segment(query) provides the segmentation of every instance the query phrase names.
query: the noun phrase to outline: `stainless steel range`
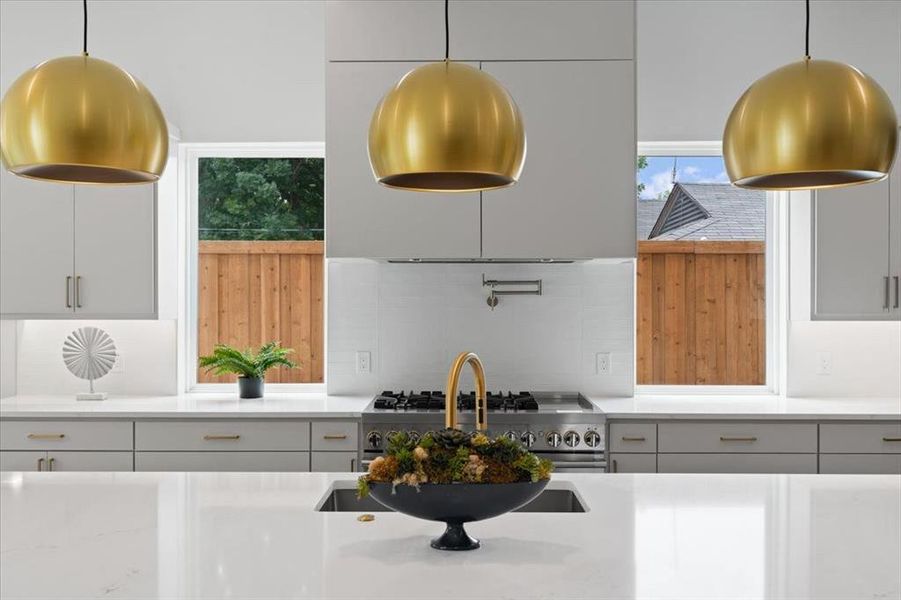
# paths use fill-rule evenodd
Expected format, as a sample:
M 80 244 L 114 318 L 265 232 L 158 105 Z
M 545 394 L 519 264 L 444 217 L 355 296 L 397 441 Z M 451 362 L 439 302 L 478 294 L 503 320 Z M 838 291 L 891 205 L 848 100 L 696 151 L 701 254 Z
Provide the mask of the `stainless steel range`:
M 604 414 L 579 393 L 519 392 L 487 393 L 488 417 L 488 436 L 504 435 L 519 442 L 536 454 L 553 462 L 557 472 L 604 472 L 606 466 L 605 457 Z M 362 417 L 362 465 L 365 469 L 371 460 L 383 452 L 391 435 L 404 430 L 415 438 L 427 432 L 445 427 L 445 393 L 440 391 L 404 392 L 383 391 L 364 409 Z M 456 399 L 459 427 L 466 431 L 475 431 L 475 392 L 459 394 Z

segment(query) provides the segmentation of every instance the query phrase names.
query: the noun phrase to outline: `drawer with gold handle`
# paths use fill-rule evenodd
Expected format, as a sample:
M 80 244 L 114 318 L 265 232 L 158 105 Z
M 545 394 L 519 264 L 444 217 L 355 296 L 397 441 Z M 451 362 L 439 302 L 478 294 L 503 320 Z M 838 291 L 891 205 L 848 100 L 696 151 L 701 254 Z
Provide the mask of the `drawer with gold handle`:
M 257 420 L 233 419 L 213 420 L 180 420 L 136 421 L 135 426 L 135 450 L 140 451 L 201 451 L 205 452 L 220 451 L 228 452 L 247 451 L 255 452 L 270 451 L 308 451 L 310 446 L 310 421 L 302 421 L 275 419 Z
M 713 421 L 697 422 L 679 421 L 661 422 L 658 426 L 658 453 L 783 453 L 816 454 L 818 444 L 817 425 L 813 423 L 784 422 L 756 422 L 736 419 L 728 421 Z M 754 460 L 748 459 L 750 465 Z
M 636 453 L 654 453 L 657 449 L 657 438 L 656 431 L 657 425 L 653 423 L 611 423 L 609 442 L 611 452 Z
M 0 450 L 16 450 L 129 451 L 133 450 L 133 421 L 77 419 L 79 420 L 21 420 L 5 419 L 0 422 Z
M 901 454 L 901 420 L 892 422 L 848 423 L 829 423 L 820 425 L 820 453 L 892 454 Z
M 358 446 L 358 421 L 313 421 L 311 426 L 313 450 L 336 451 L 356 451 Z

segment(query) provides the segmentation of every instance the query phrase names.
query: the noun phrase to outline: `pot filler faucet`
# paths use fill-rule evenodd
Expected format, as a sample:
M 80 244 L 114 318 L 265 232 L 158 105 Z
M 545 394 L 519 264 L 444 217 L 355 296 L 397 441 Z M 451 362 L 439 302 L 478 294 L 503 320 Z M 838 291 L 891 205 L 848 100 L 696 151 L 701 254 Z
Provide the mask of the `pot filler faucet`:
M 472 352 L 461 352 L 454 361 L 448 374 L 445 398 L 445 424 L 447 428 L 457 429 L 457 404 L 456 400 L 458 391 L 459 380 L 463 367 L 468 363 L 472 368 L 474 374 L 476 391 L 475 411 L 477 431 L 487 431 L 487 406 L 486 383 L 483 365 L 478 356 Z

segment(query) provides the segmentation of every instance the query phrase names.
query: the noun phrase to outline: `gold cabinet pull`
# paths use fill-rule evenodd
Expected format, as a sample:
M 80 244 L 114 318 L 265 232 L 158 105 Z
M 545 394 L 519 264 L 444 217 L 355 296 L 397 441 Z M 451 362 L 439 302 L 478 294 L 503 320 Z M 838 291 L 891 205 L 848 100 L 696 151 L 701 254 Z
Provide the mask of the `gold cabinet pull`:
M 618 464 L 616 459 L 613 459 L 612 462 L 612 471 L 613 473 L 617 473 L 618 471 Z
M 61 433 L 27 433 L 27 439 L 34 440 L 62 440 L 65 438 L 65 434 Z
M 43 470 L 43 464 L 45 460 L 42 456 L 41 458 L 38 458 L 37 463 L 37 471 L 40 472 Z
M 756 442 L 758 438 L 755 436 L 720 436 L 720 442 Z
M 208 441 L 236 441 L 240 439 L 240 435 L 236 434 L 208 434 L 203 436 L 203 440 Z
M 48 460 L 48 471 L 53 471 L 55 460 L 52 456 Z
M 901 437 L 884 437 L 881 439 L 885 442 L 901 442 Z
M 327 434 L 323 436 L 323 439 L 328 440 L 343 440 L 347 439 L 347 435 L 345 434 Z
M 647 439 L 643 436 L 622 436 L 622 441 L 631 442 L 643 442 Z

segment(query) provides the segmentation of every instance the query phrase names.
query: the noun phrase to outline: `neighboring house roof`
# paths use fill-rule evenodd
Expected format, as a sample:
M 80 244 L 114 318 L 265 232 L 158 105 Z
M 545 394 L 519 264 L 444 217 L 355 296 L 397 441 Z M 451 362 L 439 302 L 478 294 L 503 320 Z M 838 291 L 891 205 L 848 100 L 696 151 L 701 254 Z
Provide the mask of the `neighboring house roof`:
M 669 240 L 765 240 L 766 192 L 744 189 L 727 184 L 697 183 L 676 183 L 666 200 L 639 200 L 638 205 L 638 239 Z

